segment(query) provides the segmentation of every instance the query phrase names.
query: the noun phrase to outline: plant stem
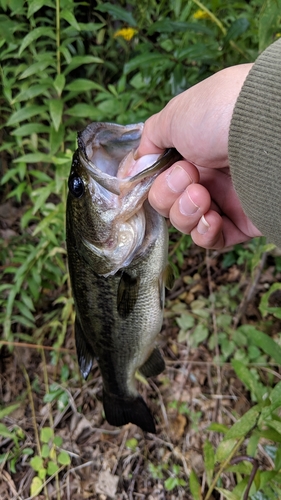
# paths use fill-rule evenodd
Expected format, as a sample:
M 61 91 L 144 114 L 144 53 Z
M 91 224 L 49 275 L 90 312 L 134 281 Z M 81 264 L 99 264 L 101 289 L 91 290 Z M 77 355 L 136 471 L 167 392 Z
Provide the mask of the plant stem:
M 57 74 L 59 75 L 61 72 L 61 68 L 60 49 L 60 0 L 56 0 L 56 38 L 57 58 Z

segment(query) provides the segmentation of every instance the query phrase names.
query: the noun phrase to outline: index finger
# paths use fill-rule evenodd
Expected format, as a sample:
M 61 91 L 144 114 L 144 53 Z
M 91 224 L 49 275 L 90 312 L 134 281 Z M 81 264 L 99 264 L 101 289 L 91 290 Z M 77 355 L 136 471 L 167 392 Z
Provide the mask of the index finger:
M 134 155 L 135 160 L 147 154 L 158 153 L 162 153 L 166 149 L 174 146 L 171 139 L 167 133 L 167 127 L 169 130 L 169 123 L 165 123 L 165 115 L 164 110 L 152 116 L 145 122 L 139 146 Z

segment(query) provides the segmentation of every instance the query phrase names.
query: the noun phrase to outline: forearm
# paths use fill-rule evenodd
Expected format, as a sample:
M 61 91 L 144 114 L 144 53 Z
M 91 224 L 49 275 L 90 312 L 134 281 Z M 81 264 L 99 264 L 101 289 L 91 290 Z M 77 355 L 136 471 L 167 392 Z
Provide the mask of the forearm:
M 281 170 L 280 166 L 281 156 L 281 39 L 265 50 L 257 60 L 246 79 L 235 106 L 230 128 L 229 139 L 229 156 L 231 173 L 234 185 L 245 212 L 258 229 L 273 242 L 281 247 Z

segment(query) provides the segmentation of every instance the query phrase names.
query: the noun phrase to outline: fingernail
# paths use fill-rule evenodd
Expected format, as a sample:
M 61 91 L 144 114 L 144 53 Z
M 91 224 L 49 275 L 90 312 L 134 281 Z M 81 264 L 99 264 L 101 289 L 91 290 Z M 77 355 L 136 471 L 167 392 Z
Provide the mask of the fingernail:
M 193 182 L 191 178 L 187 173 L 180 165 L 176 165 L 167 177 L 167 183 L 170 189 L 174 192 L 178 193 L 183 192 L 186 187 Z
M 179 208 L 180 212 L 184 215 L 192 215 L 196 213 L 199 207 L 192 201 L 189 195 L 188 191 L 186 191 L 184 195 L 180 198 L 179 203 Z
M 208 230 L 210 226 L 203 215 L 200 219 L 198 223 L 197 228 L 198 233 L 202 235 L 206 233 Z

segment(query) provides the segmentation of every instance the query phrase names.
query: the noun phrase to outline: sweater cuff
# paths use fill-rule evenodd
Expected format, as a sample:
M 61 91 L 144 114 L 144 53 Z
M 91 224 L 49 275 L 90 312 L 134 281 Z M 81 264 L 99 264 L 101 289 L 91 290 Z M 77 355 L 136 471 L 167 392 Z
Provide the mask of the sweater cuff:
M 229 138 L 229 153 L 230 169 L 234 186 L 246 214 L 258 229 L 273 242 L 281 248 L 281 198 L 280 194 L 281 186 L 281 68 L 281 39 L 269 47 L 260 55 L 250 71 L 244 83 L 235 106 L 230 127 Z

